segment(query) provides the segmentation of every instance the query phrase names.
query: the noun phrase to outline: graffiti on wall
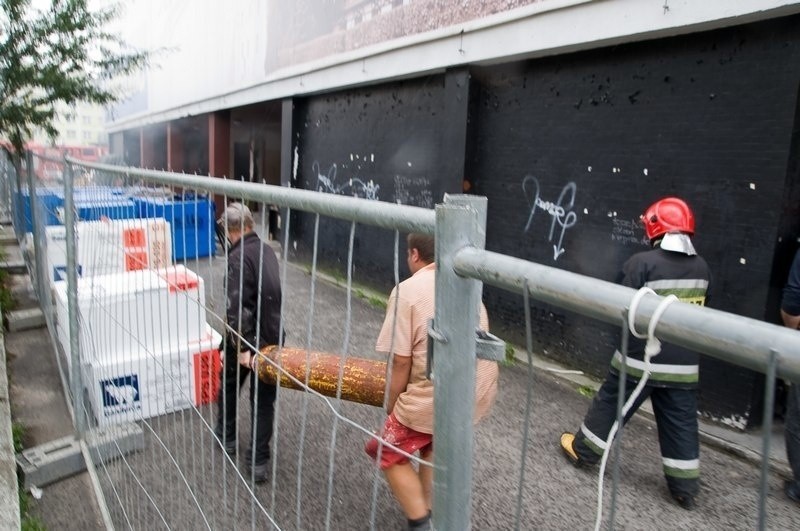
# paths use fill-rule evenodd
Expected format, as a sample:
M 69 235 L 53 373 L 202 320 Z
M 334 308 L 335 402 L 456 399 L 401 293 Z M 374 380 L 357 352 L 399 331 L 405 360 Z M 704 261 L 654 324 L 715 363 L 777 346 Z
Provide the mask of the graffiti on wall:
M 613 217 L 612 224 L 611 241 L 619 242 L 625 245 L 649 245 L 649 241 L 643 231 L 642 223 L 636 219 L 624 219 Z
M 426 208 L 434 208 L 434 200 L 430 180 L 426 177 L 409 177 L 401 175 L 396 175 L 394 180 L 395 182 L 395 199 L 398 204 L 411 205 Z
M 541 196 L 540 184 L 537 178 L 531 175 L 527 175 L 522 182 L 523 193 L 528 201 L 530 211 L 524 230 L 526 234 L 534 227 L 535 214 L 540 210 L 546 213 L 550 218 L 548 241 L 553 244 L 553 260 L 557 261 L 560 256 L 566 252 L 563 243 L 565 232 L 577 223 L 577 214 L 573 211 L 577 187 L 574 182 L 569 182 L 564 186 L 555 202 L 544 200 Z
M 331 164 L 326 172 L 322 173 L 319 161 L 314 161 L 312 165 L 312 171 L 316 179 L 316 190 L 322 192 L 357 197 L 372 200 L 379 200 L 379 194 L 380 186 L 371 180 L 365 181 L 357 177 L 350 177 L 341 179 L 341 181 L 337 179 L 337 172 L 338 168 L 336 163 Z

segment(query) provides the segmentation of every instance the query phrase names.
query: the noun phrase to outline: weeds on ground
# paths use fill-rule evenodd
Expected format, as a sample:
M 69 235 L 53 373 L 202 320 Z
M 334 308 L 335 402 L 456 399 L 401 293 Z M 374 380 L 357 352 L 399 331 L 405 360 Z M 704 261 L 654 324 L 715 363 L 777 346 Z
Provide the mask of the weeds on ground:
M 596 395 L 596 390 L 593 388 L 589 386 L 580 386 L 577 390 L 579 394 L 580 394 L 588 398 L 592 398 Z
M 20 529 L 23 531 L 46 531 L 46 528 L 39 518 L 29 513 L 31 496 L 20 488 L 19 491 L 20 519 Z
M 500 363 L 504 366 L 513 366 L 516 362 L 516 357 L 515 348 L 510 343 L 506 342 L 505 345 L 505 358 L 503 362 Z
M 376 308 L 384 310 L 387 308 L 387 302 L 383 299 L 376 296 L 369 296 L 366 300 L 369 304 Z
M 4 270 L 0 269 L 0 306 L 4 315 L 15 307 L 15 302 L 8 284 L 8 272 Z M 7 256 L 5 250 L 0 246 L 0 261 L 5 261 Z
M 352 283 L 352 292 L 355 297 L 363 300 L 375 308 L 382 310 L 386 310 L 387 306 L 387 299 L 370 292 L 371 290 L 354 281 Z M 341 287 L 347 287 L 347 277 L 343 272 L 318 264 L 317 269 L 318 273 L 327 277 L 329 281 Z M 299 265 L 308 275 L 312 275 L 312 266 L 307 264 Z
M 24 429 L 23 425 L 17 422 L 12 422 L 12 432 L 14 451 L 16 453 L 22 452 L 23 448 Z
M 20 514 L 20 529 L 23 531 L 45 531 L 46 529 L 44 525 L 39 518 L 30 514 L 31 504 L 31 497 L 20 485 L 18 491 Z M 15 453 L 20 453 L 23 449 L 23 441 L 25 434 L 25 429 L 23 425 L 15 421 L 12 425 L 12 430 L 13 444 Z

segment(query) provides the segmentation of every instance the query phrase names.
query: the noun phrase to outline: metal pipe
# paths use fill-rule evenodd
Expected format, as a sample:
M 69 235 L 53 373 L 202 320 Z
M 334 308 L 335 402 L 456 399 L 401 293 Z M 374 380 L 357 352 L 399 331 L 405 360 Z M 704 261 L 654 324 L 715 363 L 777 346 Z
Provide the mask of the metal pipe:
M 474 444 L 472 423 L 474 406 L 476 367 L 476 346 L 474 332 L 478 324 L 482 285 L 477 281 L 455 275 L 452 260 L 457 250 L 466 246 L 484 247 L 485 239 L 485 227 L 487 200 L 483 196 L 445 196 L 445 203 L 436 207 L 436 256 L 437 266 L 435 292 L 436 299 L 434 325 L 440 335 L 439 340 L 429 336 L 429 341 L 434 341 L 435 366 L 433 374 L 434 384 L 434 464 L 436 471 L 433 491 L 433 527 L 442 531 L 471 529 L 472 472 Z M 441 386 L 435 382 L 447 382 Z
M 336 398 L 337 394 L 341 356 L 323 352 L 314 351 L 308 352 L 302 348 L 269 346 L 260 350 L 260 355 L 270 359 L 274 364 L 262 360 L 257 363 L 258 378 L 264 383 L 274 385 L 278 382 L 282 387 L 300 390 L 305 388 L 300 384 L 305 381 L 308 369 L 308 387 L 326 396 Z M 341 388 L 341 399 L 379 407 L 383 405 L 386 371 L 386 362 L 348 356 L 344 364 Z
M 83 439 L 86 426 L 86 422 L 84 413 L 82 371 L 80 344 L 80 331 L 78 319 L 79 306 L 78 297 L 77 262 L 74 193 L 74 172 L 71 164 L 66 164 L 65 171 L 65 202 L 64 209 L 66 237 L 67 275 L 67 296 L 69 327 L 69 338 L 71 366 L 71 375 L 70 379 L 72 394 L 74 421 L 78 439 Z
M 738 365 L 764 373 L 768 371 L 770 350 L 778 351 L 777 376 L 800 383 L 800 334 L 793 330 L 754 319 L 692 304 L 671 304 L 657 324 L 656 335 L 663 340 Z M 514 292 L 521 293 L 526 283 L 533 298 L 579 314 L 613 324 L 618 323 L 620 313 L 627 307 L 636 290 L 617 284 L 472 247 L 464 247 L 455 255 L 453 265 L 457 274 Z M 644 331 L 662 297 L 648 294 L 642 298 L 635 320 L 637 330 Z
M 26 150 L 26 168 L 30 209 L 31 237 L 32 241 L 30 243 L 33 248 L 34 260 L 30 268 L 33 286 L 39 301 L 44 301 L 47 290 L 47 284 L 42 282 L 42 277 L 40 274 L 42 263 L 40 254 L 41 252 L 39 242 L 44 240 L 44 235 L 38 233 L 37 207 L 38 193 L 36 187 L 36 178 L 33 168 L 33 156 L 31 150 Z
M 368 201 L 358 198 L 278 186 L 162 171 L 117 166 L 99 163 L 92 163 L 68 157 L 67 161 L 82 167 L 108 172 L 127 177 L 135 176 L 160 184 L 203 189 L 215 193 L 316 213 L 322 215 L 403 232 L 414 232 L 433 235 L 435 228 L 435 212 L 430 209 L 390 203 L 382 201 Z
M 775 374 L 777 354 L 773 349 L 769 354 L 768 363 L 768 368 L 764 393 L 763 426 L 761 467 L 760 474 L 758 508 L 759 506 L 758 529 L 762 531 L 766 530 L 767 518 L 767 497 L 769 490 L 768 482 L 769 476 L 770 454 L 775 391 Z

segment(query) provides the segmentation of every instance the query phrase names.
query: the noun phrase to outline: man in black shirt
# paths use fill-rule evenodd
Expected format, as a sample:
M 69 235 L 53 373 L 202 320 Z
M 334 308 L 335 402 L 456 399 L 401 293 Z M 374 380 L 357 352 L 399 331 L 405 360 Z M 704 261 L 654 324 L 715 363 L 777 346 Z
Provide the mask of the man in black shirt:
M 218 397 L 218 418 L 215 434 L 228 454 L 233 455 L 236 451 L 236 419 L 238 390 L 250 374 L 250 393 L 252 436 L 244 461 L 247 466 L 247 478 L 252 473 L 256 483 L 267 480 L 267 462 L 270 456 L 269 443 L 273 432 L 275 387 L 259 381 L 257 376 L 247 365 L 239 366 L 239 358 L 250 357 L 251 346 L 258 348 L 279 343 L 281 296 L 278 262 L 273 250 L 262 242 L 258 235 L 253 231 L 254 221 L 249 208 L 238 202 L 230 203 L 218 221 L 224 229 L 230 244 L 228 252 L 226 320 L 227 324 L 226 345 L 221 378 L 222 383 Z

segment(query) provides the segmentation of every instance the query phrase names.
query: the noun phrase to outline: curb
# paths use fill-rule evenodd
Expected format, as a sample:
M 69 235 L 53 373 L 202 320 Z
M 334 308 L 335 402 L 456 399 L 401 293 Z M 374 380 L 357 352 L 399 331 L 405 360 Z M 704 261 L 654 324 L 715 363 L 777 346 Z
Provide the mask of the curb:
M 0 326 L 0 529 L 20 529 L 19 490 L 16 471 L 16 463 L 13 442 L 12 427 L 10 407 L 4 332 Z

